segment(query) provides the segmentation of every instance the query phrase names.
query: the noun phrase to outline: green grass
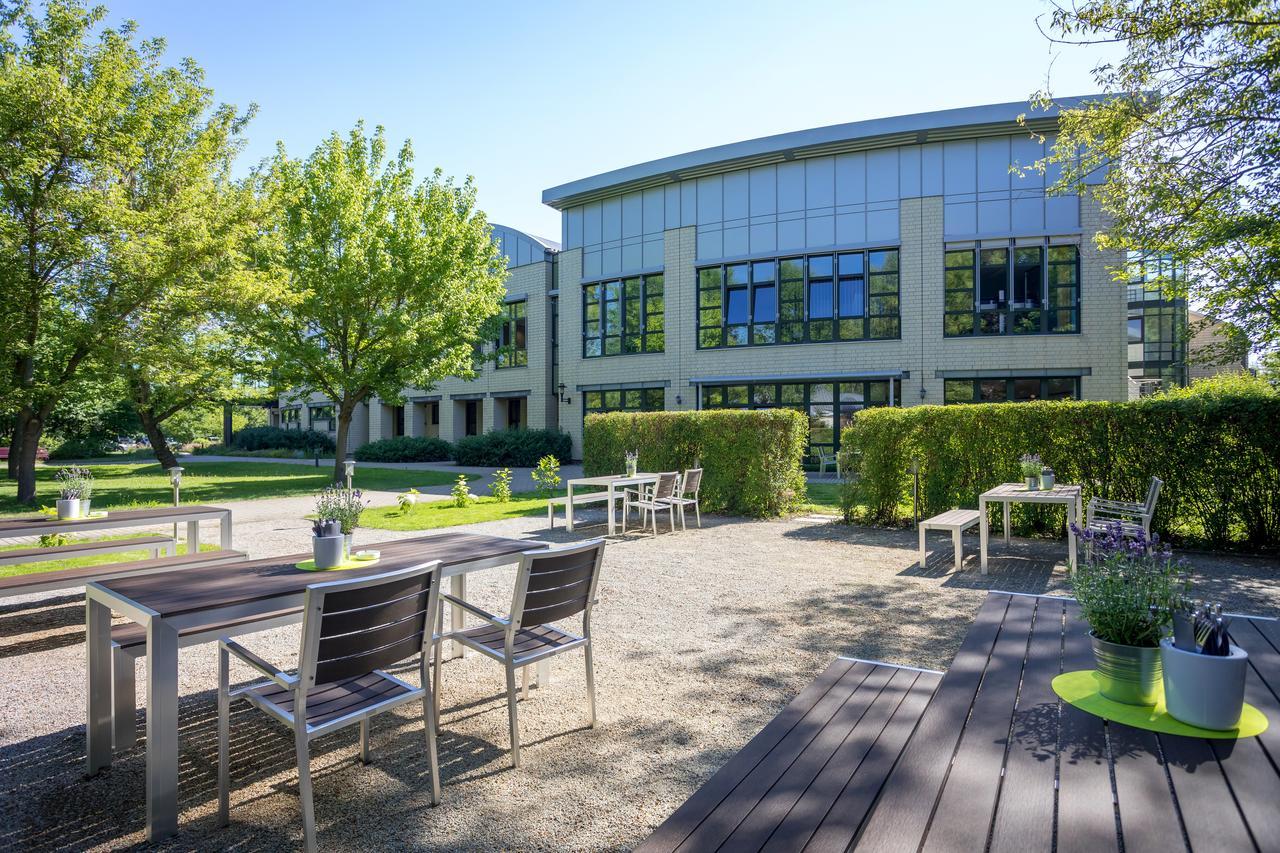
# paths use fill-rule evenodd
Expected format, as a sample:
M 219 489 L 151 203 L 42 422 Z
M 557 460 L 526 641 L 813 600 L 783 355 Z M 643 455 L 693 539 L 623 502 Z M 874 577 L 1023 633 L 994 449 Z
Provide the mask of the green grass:
M 0 577 L 6 577 L 33 574 L 92 565 L 105 564 L 147 559 L 151 557 L 151 549 L 139 549 L 130 551 L 24 564 L 0 566 Z M 136 532 L 98 537 L 69 538 L 67 544 L 92 541 L 102 541 L 137 537 Z M 19 545 L 0 546 L 0 552 L 30 547 L 27 543 Z M 215 551 L 220 549 L 215 545 L 201 543 L 200 551 Z M 186 542 L 178 542 L 177 554 L 186 554 Z
M 840 482 L 835 481 L 828 483 L 815 483 L 811 482 L 807 484 L 807 500 L 801 503 L 800 511 L 809 513 L 840 514 Z
M 488 496 L 483 496 L 468 507 L 457 507 L 449 500 L 419 503 L 403 514 L 397 506 L 368 508 L 361 514 L 360 527 L 402 531 L 431 529 L 542 514 L 546 513 L 547 499 L 532 492 L 512 494 L 512 501 L 500 503 Z M 564 491 L 559 489 L 556 496 L 564 496 Z
M 220 503 L 226 501 L 312 495 L 331 483 L 332 465 L 322 463 L 321 467 L 261 462 L 194 462 L 184 458 L 181 496 L 183 503 Z M 93 508 L 100 509 L 166 504 L 172 501 L 172 490 L 167 475 L 157 463 L 93 464 L 94 481 Z M 449 472 L 357 467 L 353 482 L 357 488 L 375 490 L 401 490 L 413 487 L 444 485 L 454 482 L 456 475 Z M 54 478 L 59 466 L 52 464 L 37 468 L 37 506 L 52 506 L 58 497 Z M 0 513 L 27 513 L 34 508 L 17 502 L 15 481 L 0 479 Z

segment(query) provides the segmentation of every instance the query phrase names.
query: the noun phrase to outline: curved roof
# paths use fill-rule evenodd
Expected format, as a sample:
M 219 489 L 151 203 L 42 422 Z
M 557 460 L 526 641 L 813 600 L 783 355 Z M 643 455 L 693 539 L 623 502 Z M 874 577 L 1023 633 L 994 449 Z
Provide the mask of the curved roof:
M 490 223 L 493 238 L 498 244 L 500 249 L 508 258 L 510 267 L 545 261 L 548 253 L 558 252 L 561 245 L 557 242 L 497 223 Z
M 797 131 L 727 144 L 662 158 L 581 179 L 543 190 L 543 203 L 560 210 L 607 195 L 649 187 L 708 174 L 793 159 L 904 144 L 917 144 L 990 134 L 1005 134 L 1019 129 L 1018 117 L 1025 115 L 1029 129 L 1046 130 L 1057 126 L 1057 113 L 1106 96 L 1094 95 L 1060 98 L 1046 111 L 1033 113 L 1027 101 L 976 106 L 868 120 Z

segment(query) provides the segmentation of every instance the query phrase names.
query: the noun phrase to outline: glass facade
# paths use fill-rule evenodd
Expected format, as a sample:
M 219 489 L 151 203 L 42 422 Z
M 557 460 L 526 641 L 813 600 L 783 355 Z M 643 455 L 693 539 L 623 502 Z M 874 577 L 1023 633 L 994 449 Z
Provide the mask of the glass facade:
M 745 409 L 790 408 L 805 414 L 809 421 L 809 447 L 806 463 L 814 464 L 819 453 L 839 451 L 839 432 L 852 423 L 853 416 L 863 408 L 901 404 L 897 395 L 891 392 L 890 380 L 798 383 L 755 383 L 724 385 L 703 385 L 700 390 L 700 409 L 740 408 Z
M 663 275 L 656 274 L 588 284 L 583 287 L 583 358 L 630 354 L 663 352 L 665 344 L 665 308 Z
M 663 411 L 665 392 L 663 387 L 649 387 L 651 388 L 605 389 L 588 391 L 583 394 L 584 414 L 620 411 Z
M 895 249 L 872 250 L 723 264 L 698 269 L 697 345 L 700 349 L 814 342 L 896 339 L 900 336 L 899 301 L 899 252 Z
M 1138 384 L 1139 393 L 1146 394 L 1168 387 L 1187 385 L 1187 348 L 1189 335 L 1187 305 L 1180 293 L 1181 270 L 1169 258 L 1131 258 L 1130 265 L 1134 272 L 1127 286 L 1128 375 L 1131 381 Z
M 1022 402 L 1038 400 L 1061 400 L 1080 399 L 1080 381 L 1078 377 L 1022 378 L 948 379 L 944 381 L 944 404 L 1008 402 Z
M 499 369 L 513 367 L 527 366 L 528 360 L 526 331 L 527 327 L 527 303 L 523 300 L 508 303 L 504 306 L 499 340 L 495 342 L 496 365 Z
M 1075 333 L 1079 331 L 1079 251 L 1076 245 L 1012 245 L 1006 240 L 995 246 L 985 241 L 974 248 L 952 249 L 944 252 L 944 334 L 950 337 L 959 336 Z

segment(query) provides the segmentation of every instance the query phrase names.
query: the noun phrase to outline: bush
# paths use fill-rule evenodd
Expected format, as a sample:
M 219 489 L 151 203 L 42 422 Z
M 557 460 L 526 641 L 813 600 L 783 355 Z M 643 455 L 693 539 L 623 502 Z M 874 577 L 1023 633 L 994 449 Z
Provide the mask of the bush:
M 402 436 L 371 442 L 363 445 L 354 452 L 355 459 L 362 462 L 432 462 L 452 459 L 453 447 L 446 441 L 433 437 L 417 437 Z
M 258 450 L 244 450 L 238 447 L 219 444 L 212 444 L 201 447 L 197 447 L 192 450 L 194 455 L 225 455 L 250 458 L 308 458 L 308 452 L 302 449 L 271 448 Z
M 534 467 L 543 456 L 552 455 L 561 460 L 570 458 L 572 446 L 570 437 L 565 433 L 555 430 L 528 429 L 524 430 L 502 430 L 461 438 L 454 446 L 454 460 L 459 465 L 493 467 L 501 466 Z
M 305 450 L 308 456 L 317 449 L 324 453 L 333 453 L 336 448 L 334 439 L 329 434 L 311 430 L 299 430 L 265 426 L 245 428 L 232 434 L 232 446 L 249 451 L 274 449 Z
M 63 460 L 101 458 L 109 456 L 115 449 L 114 441 L 98 437 L 74 437 L 67 440 L 50 450 L 48 459 L 53 460 Z
M 626 451 L 638 450 L 641 471 L 681 471 L 701 465 L 704 469 L 700 499 L 704 509 L 754 517 L 772 517 L 791 511 L 805 494 L 805 481 L 801 463 L 807 444 L 807 419 L 797 411 L 779 410 L 714 410 L 690 412 L 608 413 L 587 416 L 583 444 L 584 471 L 588 477 L 624 471 Z
M 901 519 L 910 484 L 909 468 L 914 457 L 921 465 L 921 512 L 926 517 L 956 506 L 976 506 L 978 494 L 1000 483 L 1020 481 L 1019 457 L 1025 452 L 1038 453 L 1061 483 L 1083 484 L 1086 505 L 1091 496 L 1140 502 L 1153 475 L 1165 481 L 1153 527 L 1163 535 L 1216 547 L 1239 544 L 1254 550 L 1280 549 L 1280 395 L 1251 385 L 1226 391 L 1220 381 L 1201 387 L 1129 402 L 1047 402 L 867 409 L 841 434 L 843 464 L 858 475 L 860 497 L 872 521 L 891 524 Z M 1061 510 L 1014 504 L 1013 527 L 1024 532 L 1050 531 L 1061 522 Z

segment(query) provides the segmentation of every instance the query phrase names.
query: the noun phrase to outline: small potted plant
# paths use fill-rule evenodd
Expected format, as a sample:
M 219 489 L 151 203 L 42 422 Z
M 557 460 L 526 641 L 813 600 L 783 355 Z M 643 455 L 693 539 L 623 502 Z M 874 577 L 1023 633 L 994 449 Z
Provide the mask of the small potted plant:
M 60 469 L 55 476 L 59 489 L 59 498 L 56 502 L 57 519 L 62 520 L 73 520 L 81 517 L 82 511 L 81 506 L 85 488 L 85 482 L 78 467 Z
M 1095 672 L 1103 697 L 1131 705 L 1152 705 L 1158 700 L 1162 677 L 1160 642 L 1172 619 L 1173 609 L 1187 588 L 1186 573 L 1168 549 L 1156 550 L 1156 536 L 1150 542 L 1143 534 L 1126 539 L 1118 522 L 1101 533 L 1073 526 L 1073 534 L 1082 539 L 1091 558 L 1081 563 L 1071 581 L 1085 621 L 1090 625 L 1090 637 L 1097 667 Z
M 1039 480 L 1042 468 L 1042 461 L 1038 455 L 1029 453 L 1021 455 L 1020 464 L 1021 471 L 1024 478 L 1026 488 L 1029 492 L 1039 488 Z
M 1231 618 L 1223 614 L 1221 607 L 1183 601 L 1173 614 L 1174 637 L 1161 640 L 1161 656 L 1166 710 L 1174 718 L 1190 725 L 1205 729 L 1226 730 L 1237 728 L 1243 711 L 1245 680 L 1248 668 L 1248 653 L 1230 641 L 1229 629 Z
M 319 494 L 316 499 L 316 520 L 312 523 L 313 537 L 313 556 L 316 567 L 320 569 L 332 568 L 341 564 L 344 558 L 345 542 L 339 518 L 340 512 L 333 489 L 327 489 Z
M 365 506 L 361 490 L 334 487 L 329 490 L 333 493 L 333 498 L 335 509 L 335 516 L 344 539 L 344 560 L 349 559 L 352 553 L 353 535 Z
M 638 450 L 626 451 L 625 457 L 626 477 L 635 477 L 638 469 Z
M 1042 468 L 1039 476 L 1040 482 L 1040 486 L 1042 490 L 1052 490 L 1055 485 L 1056 479 L 1054 471 L 1047 466 Z

